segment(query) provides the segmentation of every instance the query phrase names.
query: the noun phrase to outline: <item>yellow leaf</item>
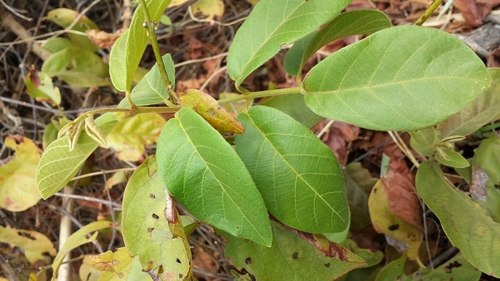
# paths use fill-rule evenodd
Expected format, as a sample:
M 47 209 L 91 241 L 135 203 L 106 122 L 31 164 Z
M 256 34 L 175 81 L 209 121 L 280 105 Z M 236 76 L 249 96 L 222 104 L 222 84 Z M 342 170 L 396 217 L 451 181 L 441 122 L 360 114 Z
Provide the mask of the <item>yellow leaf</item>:
M 187 2 L 187 0 L 172 0 L 170 4 L 169 3 L 169 8 L 179 6 Z
M 5 145 L 16 151 L 15 156 L 5 165 L 0 167 L 0 207 L 10 211 L 18 212 L 23 211 L 36 204 L 41 199 L 36 185 L 35 178 L 38 164 L 40 160 L 40 152 L 37 146 L 29 139 L 19 135 L 15 135 L 5 138 Z
M 163 127 L 166 122 L 165 119 L 158 114 L 154 113 L 148 113 L 146 114 L 139 114 L 131 118 L 121 121 L 115 129 L 106 138 L 108 146 L 118 151 L 116 157 L 125 161 L 138 161 L 142 159 L 146 145 L 150 145 L 157 142 L 158 138 Z
M 371 192 L 368 202 L 369 212 L 374 229 L 379 233 L 383 233 L 390 238 L 386 240 L 393 246 L 397 244 L 396 248 L 403 249 L 408 251 L 408 258 L 419 261 L 418 252 L 419 247 L 422 241 L 422 234 L 415 226 L 395 215 L 392 211 L 389 203 L 387 190 L 384 187 L 382 180 L 378 180 Z M 391 238 L 396 241 L 391 241 Z
M 127 181 L 127 177 L 128 173 L 125 171 L 121 171 L 114 173 L 113 176 L 106 181 L 106 186 L 108 189 L 115 185 L 120 184 L 118 183 L 123 183 Z
M 222 0 L 201 0 L 191 6 L 194 15 L 200 13 L 205 16 L 206 16 L 205 20 L 207 20 L 220 19 L 224 13 L 224 4 Z
M 232 132 L 239 134 L 243 134 L 245 130 L 241 124 L 222 107 L 219 104 L 213 97 L 198 90 L 187 90 L 187 93 L 179 93 L 179 98 L 183 106 L 191 108 L 195 111 L 212 126 L 221 133 Z
M 13 246 L 19 247 L 23 249 L 27 259 L 32 263 L 44 258 L 43 257 L 42 253 L 47 252 L 53 256 L 56 254 L 56 251 L 53 244 L 47 237 L 42 234 L 35 231 L 30 231 L 24 230 L 14 229 L 8 226 L 4 227 L 0 226 L 0 242 L 4 242 L 9 244 Z

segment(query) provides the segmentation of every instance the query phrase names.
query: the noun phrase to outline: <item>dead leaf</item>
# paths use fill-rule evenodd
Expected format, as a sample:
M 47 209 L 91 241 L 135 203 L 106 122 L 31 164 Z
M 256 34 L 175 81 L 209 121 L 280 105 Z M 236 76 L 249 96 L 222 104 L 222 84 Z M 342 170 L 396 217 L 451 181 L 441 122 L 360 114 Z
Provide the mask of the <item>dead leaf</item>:
M 472 27 L 480 27 L 483 23 L 483 19 L 491 12 L 492 8 L 500 4 L 500 0 L 455 0 L 454 5 L 462 14 L 467 24 Z
M 419 258 L 418 252 L 423 236 L 421 230 L 393 213 L 388 197 L 388 189 L 384 184 L 382 180 L 379 180 L 371 192 L 368 202 L 370 217 L 374 228 L 378 233 L 382 233 L 390 237 L 387 242 L 402 251 L 408 251 L 408 257 L 413 260 L 418 260 Z
M 398 159 L 391 159 L 388 173 L 385 177 L 381 179 L 388 196 L 389 203 L 392 211 L 395 215 L 408 222 L 418 229 L 422 230 L 421 217 L 421 213 L 420 215 L 421 208 L 414 186 L 414 179 L 412 174 L 409 170 L 404 159 L 400 158 Z
M 93 29 L 89 30 L 85 30 L 88 37 L 93 43 L 101 48 L 111 48 L 118 38 L 124 33 L 126 29 L 120 29 L 118 30 L 114 33 L 108 33 L 104 31 L 100 31 Z

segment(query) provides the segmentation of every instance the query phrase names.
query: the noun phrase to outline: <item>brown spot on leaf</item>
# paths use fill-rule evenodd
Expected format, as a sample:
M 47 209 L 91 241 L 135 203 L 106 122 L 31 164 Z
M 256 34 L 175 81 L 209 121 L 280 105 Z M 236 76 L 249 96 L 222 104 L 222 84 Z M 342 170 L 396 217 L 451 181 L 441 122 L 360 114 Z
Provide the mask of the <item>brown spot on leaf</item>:
M 251 264 L 252 262 L 252 258 L 251 257 L 247 257 L 245 260 L 246 265 L 247 264 Z
M 455 261 L 451 263 L 446 266 L 444 270 L 447 273 L 451 273 L 453 268 L 458 268 L 462 266 L 461 262 Z
M 158 218 L 159 220 L 159 216 L 154 213 L 152 214 L 152 218 L 157 220 Z
M 399 225 L 397 224 L 389 226 L 389 228 L 387 228 L 391 231 L 394 231 L 398 229 L 399 229 Z

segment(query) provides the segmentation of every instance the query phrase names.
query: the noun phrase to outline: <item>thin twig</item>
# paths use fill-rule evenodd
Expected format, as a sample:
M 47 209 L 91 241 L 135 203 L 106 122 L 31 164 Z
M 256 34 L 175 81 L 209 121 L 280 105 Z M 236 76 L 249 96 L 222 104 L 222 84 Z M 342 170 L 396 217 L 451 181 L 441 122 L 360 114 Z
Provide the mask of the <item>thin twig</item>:
M 415 25 L 421 26 L 429 17 L 439 6 L 442 2 L 442 0 L 434 0 L 433 2 L 420 17 L 415 23 Z

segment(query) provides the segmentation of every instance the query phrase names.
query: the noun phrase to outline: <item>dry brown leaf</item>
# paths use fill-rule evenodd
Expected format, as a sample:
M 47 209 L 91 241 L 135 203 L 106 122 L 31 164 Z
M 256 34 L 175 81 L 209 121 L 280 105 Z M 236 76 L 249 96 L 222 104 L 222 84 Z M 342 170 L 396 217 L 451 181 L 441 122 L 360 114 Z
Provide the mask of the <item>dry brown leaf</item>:
M 405 221 L 411 224 L 420 230 L 422 229 L 421 218 L 421 208 L 414 187 L 414 179 L 402 157 L 398 159 L 392 159 L 389 167 L 389 171 L 386 176 L 381 179 L 384 187 L 388 195 L 388 199 L 390 207 L 393 213 Z
M 477 27 L 483 25 L 483 19 L 491 12 L 492 8 L 497 6 L 500 4 L 500 0 L 455 0 L 454 5 L 462 14 L 467 24 L 472 27 Z
M 126 29 L 120 29 L 118 30 L 114 33 L 108 33 L 104 31 L 100 31 L 93 29 L 91 29 L 86 31 L 86 33 L 88 37 L 93 43 L 101 48 L 111 48 L 112 46 L 119 37 L 124 33 Z

